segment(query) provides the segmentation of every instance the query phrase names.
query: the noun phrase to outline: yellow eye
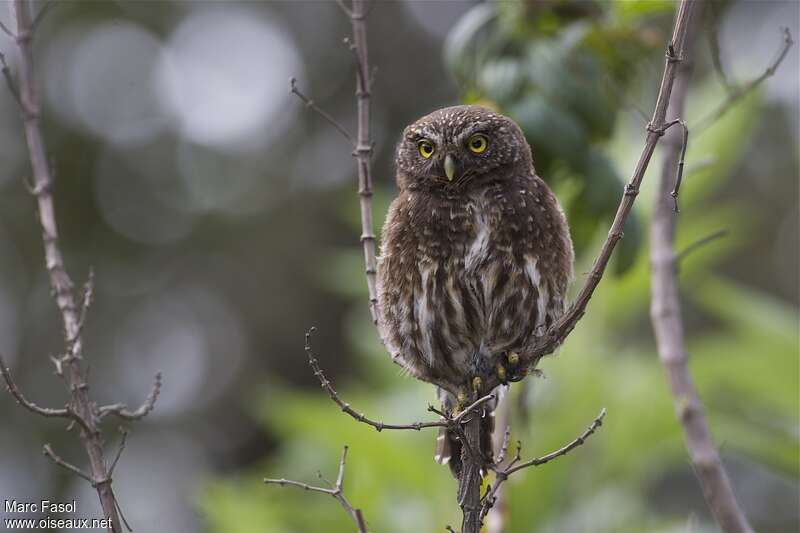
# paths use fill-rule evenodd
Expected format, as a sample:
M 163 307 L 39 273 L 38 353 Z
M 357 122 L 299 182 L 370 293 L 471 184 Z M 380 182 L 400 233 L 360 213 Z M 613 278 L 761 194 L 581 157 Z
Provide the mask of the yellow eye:
M 418 144 L 418 148 L 421 155 L 425 158 L 430 158 L 433 154 L 435 150 L 434 144 L 427 140 L 421 140 Z
M 470 150 L 475 153 L 482 153 L 487 149 L 488 145 L 488 140 L 486 136 L 482 134 L 475 134 L 470 137 L 467 144 Z

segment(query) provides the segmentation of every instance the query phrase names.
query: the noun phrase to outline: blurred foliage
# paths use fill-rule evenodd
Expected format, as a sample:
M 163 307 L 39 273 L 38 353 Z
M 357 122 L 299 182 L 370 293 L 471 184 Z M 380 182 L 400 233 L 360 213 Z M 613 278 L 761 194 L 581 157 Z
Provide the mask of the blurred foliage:
M 686 531 L 690 515 L 700 516 L 700 530 L 714 530 L 687 460 L 681 433 L 651 337 L 648 314 L 649 272 L 646 254 L 640 253 L 652 192 L 644 190 L 617 256 L 617 276 L 604 278 L 582 322 L 559 353 L 542 362 L 545 379 L 527 379 L 529 420 L 512 419 L 513 440 L 521 439 L 526 457 L 553 451 L 580 433 L 603 406 L 609 411 L 604 426 L 585 446 L 551 464 L 516 475 L 508 484 L 509 532 L 599 532 Z M 538 171 L 551 181 L 566 204 L 576 245 L 584 251 L 576 268 L 579 285 L 618 202 L 622 185 L 618 168 L 628 168 L 632 152 L 638 153 L 644 123 L 620 120 L 625 91 L 647 75 L 665 39 L 674 3 L 673 2 L 506 2 L 478 4 L 453 27 L 445 48 L 445 63 L 464 90 L 464 100 L 494 106 L 516 118 L 530 139 Z M 797 530 L 797 484 L 800 479 L 797 331 L 798 310 L 770 295 L 718 274 L 757 237 L 740 199 L 719 200 L 720 193 L 749 147 L 761 108 L 760 95 L 754 93 L 689 146 L 688 162 L 711 161 L 686 175 L 676 247 L 680 250 L 721 227 L 732 236 L 696 250 L 681 262 L 680 276 L 692 370 L 714 433 L 734 479 L 753 483 L 739 491 L 758 531 L 787 532 Z M 295 489 L 262 485 L 262 477 L 284 477 L 321 484 L 316 470 L 333 479 L 342 445 L 351 445 L 345 485 L 348 498 L 365 513 L 371 532 L 434 532 L 459 522 L 453 478 L 432 461 L 435 432 L 376 432 L 339 412 L 326 396 L 272 384 L 255 395 L 256 415 L 280 441 L 276 454 L 238 475 L 210 481 L 199 499 L 212 533 L 260 530 L 273 532 L 350 531 L 354 528 L 335 500 Z M 358 303 L 345 322 L 358 359 L 351 375 L 336 384 L 344 399 L 374 418 L 401 423 L 426 418 L 425 403 L 435 399 L 431 387 L 403 377 L 383 354 L 368 319 L 360 249 L 329 249 L 327 267 L 318 271 L 319 282 Z M 692 93 L 688 117 L 718 100 L 720 90 L 713 79 L 699 80 Z M 353 202 L 344 202 L 343 217 L 357 230 L 357 211 Z M 390 198 L 383 192 L 376 197 L 375 214 L 379 222 Z M 340 356 L 317 346 L 323 369 Z M 514 386 L 508 401 L 518 402 L 521 385 Z
M 496 108 L 517 120 L 534 148 L 534 160 L 538 173 L 557 188 L 569 186 L 574 192 L 564 204 L 569 216 L 576 248 L 580 255 L 594 238 L 600 222 L 615 212 L 618 204 L 621 176 L 602 148 L 613 133 L 618 114 L 628 104 L 625 97 L 645 57 L 651 56 L 665 41 L 662 25 L 654 24 L 665 14 L 669 17 L 674 6 L 672 2 L 544 2 L 524 1 L 479 4 L 463 17 L 449 35 L 444 52 L 446 65 L 464 89 L 466 101 Z M 639 219 L 634 214 L 625 229 L 626 237 L 615 256 L 614 271 L 620 275 L 632 265 L 642 242 Z

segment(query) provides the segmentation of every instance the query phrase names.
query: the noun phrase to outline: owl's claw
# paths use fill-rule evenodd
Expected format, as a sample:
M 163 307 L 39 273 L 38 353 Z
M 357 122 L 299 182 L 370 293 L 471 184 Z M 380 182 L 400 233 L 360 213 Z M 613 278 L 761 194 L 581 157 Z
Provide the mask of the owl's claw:
M 482 385 L 482 380 L 479 376 L 475 376 L 472 380 L 472 386 L 473 392 L 478 393 Z
M 502 363 L 498 362 L 496 366 L 496 374 L 501 383 L 506 384 L 508 380 L 507 377 L 507 372 L 505 367 Z
M 516 352 L 509 352 L 507 357 L 509 365 L 509 366 L 514 367 L 515 367 L 519 364 L 520 358 L 519 354 Z

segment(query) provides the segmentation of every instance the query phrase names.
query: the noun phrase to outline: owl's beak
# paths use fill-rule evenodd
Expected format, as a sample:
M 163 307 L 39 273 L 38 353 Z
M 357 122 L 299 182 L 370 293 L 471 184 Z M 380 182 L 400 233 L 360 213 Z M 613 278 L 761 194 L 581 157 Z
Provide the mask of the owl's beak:
M 451 181 L 454 179 L 456 172 L 456 163 L 452 155 L 447 154 L 444 161 L 444 168 L 445 174 L 448 180 Z

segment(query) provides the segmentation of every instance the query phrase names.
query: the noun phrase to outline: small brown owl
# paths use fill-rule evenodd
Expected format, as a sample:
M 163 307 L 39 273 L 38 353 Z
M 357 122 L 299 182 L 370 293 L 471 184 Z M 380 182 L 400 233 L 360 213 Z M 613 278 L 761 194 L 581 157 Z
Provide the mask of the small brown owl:
M 400 349 L 401 360 L 412 376 L 439 385 L 445 408 L 458 411 L 479 392 L 488 375 L 495 372 L 501 381 L 520 378 L 531 369 L 518 369 L 519 353 L 534 342 L 564 311 L 566 289 L 572 277 L 573 251 L 568 225 L 555 196 L 533 168 L 531 149 L 519 127 L 511 119 L 479 106 L 456 106 L 437 110 L 406 127 L 396 153 L 398 197 L 392 202 L 383 231 L 381 255 L 378 268 L 379 295 L 387 339 Z M 452 435 L 442 434 L 438 440 L 437 461 L 449 464 L 457 476 L 460 472 L 459 445 Z M 492 457 L 490 427 L 486 427 L 483 453 L 488 463 Z M 491 416 L 486 417 L 487 426 L 492 425 Z

